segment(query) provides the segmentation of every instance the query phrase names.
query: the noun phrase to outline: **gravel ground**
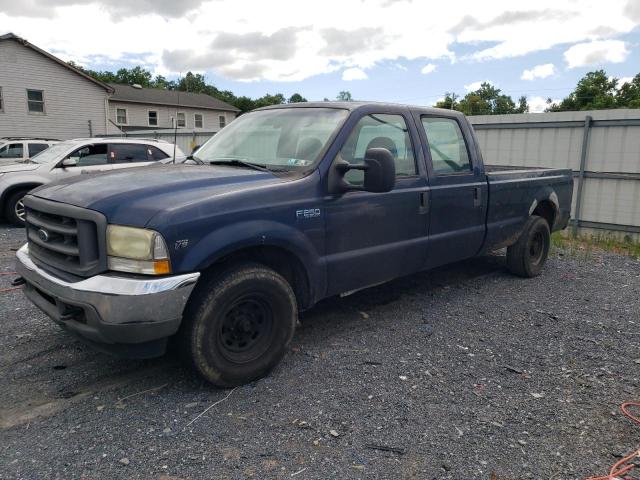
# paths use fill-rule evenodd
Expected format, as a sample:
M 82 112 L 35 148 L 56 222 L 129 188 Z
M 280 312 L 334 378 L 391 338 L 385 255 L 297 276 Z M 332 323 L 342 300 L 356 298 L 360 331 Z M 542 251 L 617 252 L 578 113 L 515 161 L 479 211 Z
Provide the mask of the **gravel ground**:
M 0 347 L 0 478 L 174 479 L 271 478 L 323 479 L 331 478 L 508 479 L 576 479 L 607 471 L 608 466 L 639 444 L 640 431 L 618 412 L 619 404 L 640 395 L 640 261 L 600 252 L 581 258 L 559 252 L 551 258 L 543 275 L 530 281 L 512 277 L 505 270 L 503 256 L 489 256 L 412 276 L 344 298 L 325 301 L 304 315 L 289 354 L 268 378 L 231 391 L 218 390 L 202 382 L 171 356 L 151 361 L 123 361 L 95 352 L 55 326 L 17 291 L 0 294 L 0 307 L 3 329 Z M 13 270 L 13 249 L 22 243 L 23 232 L 0 225 L 0 272 Z M 9 287 L 8 277 L 0 277 L 0 288 Z

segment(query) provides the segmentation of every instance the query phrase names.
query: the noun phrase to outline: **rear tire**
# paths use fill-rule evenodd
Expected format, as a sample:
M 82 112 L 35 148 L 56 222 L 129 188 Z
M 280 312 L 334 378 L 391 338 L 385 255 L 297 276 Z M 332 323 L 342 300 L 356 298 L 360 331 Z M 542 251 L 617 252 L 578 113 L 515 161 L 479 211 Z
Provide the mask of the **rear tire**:
M 186 309 L 178 340 L 182 355 L 204 379 L 218 386 L 227 388 L 244 384 L 263 377 L 282 359 L 293 336 L 297 320 L 297 305 L 295 296 L 289 283 L 278 273 L 260 264 L 244 263 L 227 269 L 199 284 Z
M 5 205 L 5 218 L 14 225 L 23 227 L 25 224 L 25 211 L 23 201 L 24 196 L 28 193 L 29 190 L 20 190 L 10 194 Z
M 511 273 L 522 277 L 529 278 L 538 276 L 541 272 L 548 256 L 550 245 L 550 229 L 546 220 L 539 216 L 533 215 L 528 219 L 518 241 L 507 249 L 507 267 Z

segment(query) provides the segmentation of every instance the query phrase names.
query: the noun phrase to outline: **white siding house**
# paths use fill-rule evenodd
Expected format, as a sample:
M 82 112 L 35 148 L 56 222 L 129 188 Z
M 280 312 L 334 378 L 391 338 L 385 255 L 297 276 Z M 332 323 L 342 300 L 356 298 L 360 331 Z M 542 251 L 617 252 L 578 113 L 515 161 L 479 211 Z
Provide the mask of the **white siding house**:
M 240 111 L 231 105 L 205 94 L 148 88 L 142 88 L 135 86 L 116 84 L 110 84 L 114 91 L 109 100 L 109 117 L 111 126 L 124 132 L 146 130 L 164 130 L 174 128 L 176 121 L 178 129 L 185 129 L 189 131 L 216 132 L 234 119 Z
M 14 34 L 0 35 L 0 137 L 15 136 L 27 136 L 63 139 L 104 135 L 108 130 L 108 119 L 107 114 L 108 96 L 113 90 L 110 86 L 92 78 Z

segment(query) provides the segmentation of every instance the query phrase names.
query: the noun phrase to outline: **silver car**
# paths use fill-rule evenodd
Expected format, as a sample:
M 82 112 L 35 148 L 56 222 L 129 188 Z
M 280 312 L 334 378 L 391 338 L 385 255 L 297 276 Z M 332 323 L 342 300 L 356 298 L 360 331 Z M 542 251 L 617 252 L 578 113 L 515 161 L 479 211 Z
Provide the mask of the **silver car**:
M 55 144 L 25 162 L 17 162 L 7 165 L 0 165 L 0 211 L 8 221 L 17 225 L 24 225 L 25 210 L 22 200 L 27 192 L 41 185 L 76 175 L 106 172 L 115 169 L 128 168 L 155 164 L 156 162 L 167 163 L 174 161 L 174 154 L 177 161 L 185 161 L 184 153 L 174 144 L 159 140 L 149 139 L 104 138 L 88 138 L 65 141 Z

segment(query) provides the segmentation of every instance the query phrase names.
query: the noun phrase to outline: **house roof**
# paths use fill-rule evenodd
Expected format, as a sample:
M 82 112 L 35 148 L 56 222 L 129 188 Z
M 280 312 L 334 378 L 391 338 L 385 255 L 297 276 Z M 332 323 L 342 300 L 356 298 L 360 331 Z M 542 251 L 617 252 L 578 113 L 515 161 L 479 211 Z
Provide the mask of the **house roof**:
M 64 61 L 47 52 L 32 44 L 26 40 L 12 33 L 8 33 L 0 36 L 0 41 L 12 40 L 17 42 L 26 47 L 31 49 L 56 63 L 81 76 L 104 89 L 111 94 L 113 88 L 107 84 L 95 79 L 84 72 L 70 65 Z
M 217 110 L 239 112 L 239 109 L 227 103 L 206 94 L 153 88 L 137 88 L 129 85 L 113 83 L 109 85 L 115 90 L 110 100 L 115 101 L 183 107 L 191 107 L 203 109 Z

